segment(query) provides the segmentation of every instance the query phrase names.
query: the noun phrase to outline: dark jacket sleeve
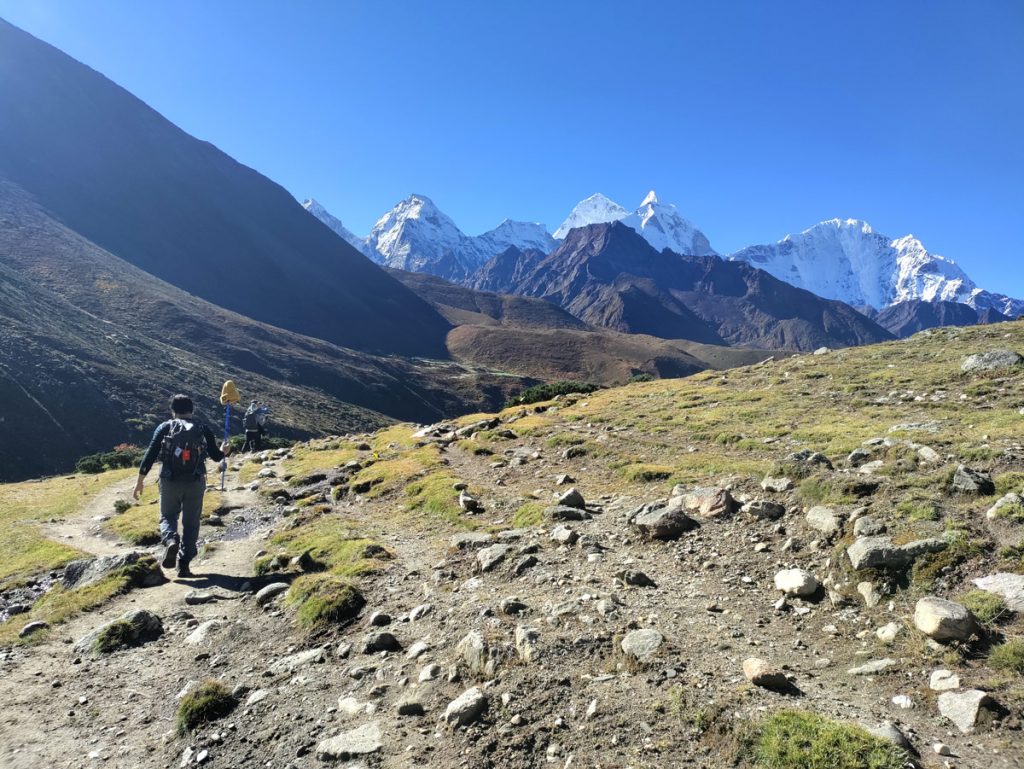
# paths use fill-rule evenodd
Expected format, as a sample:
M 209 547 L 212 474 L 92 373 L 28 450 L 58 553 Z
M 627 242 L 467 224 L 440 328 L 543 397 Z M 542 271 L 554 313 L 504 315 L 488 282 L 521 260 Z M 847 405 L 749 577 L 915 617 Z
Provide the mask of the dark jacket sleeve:
M 203 424 L 203 431 L 207 445 L 207 451 L 210 458 L 215 461 L 219 461 L 223 459 L 225 455 L 220 449 L 215 435 L 209 425 Z
M 162 446 L 163 440 L 166 435 L 169 428 L 169 422 L 164 422 L 159 425 L 154 432 L 153 437 L 142 460 L 140 467 L 140 475 L 145 476 L 148 474 L 159 455 Z

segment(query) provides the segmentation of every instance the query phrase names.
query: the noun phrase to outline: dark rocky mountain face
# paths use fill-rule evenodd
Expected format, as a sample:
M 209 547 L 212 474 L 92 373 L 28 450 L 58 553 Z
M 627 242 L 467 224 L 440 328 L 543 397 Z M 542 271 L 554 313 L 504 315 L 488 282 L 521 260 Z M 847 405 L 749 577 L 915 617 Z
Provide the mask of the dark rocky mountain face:
M 542 258 L 509 250 L 490 261 L 469 281 L 475 287 L 544 298 L 554 302 L 586 322 L 626 332 L 715 344 L 742 345 L 760 348 L 806 350 L 822 346 L 838 347 L 872 343 L 893 338 L 886 330 L 843 303 L 824 299 L 781 281 L 745 263 L 725 261 L 717 257 L 680 256 L 666 250 L 658 254 L 639 234 L 619 222 L 573 229 L 556 251 Z
M 284 189 L 210 145 L 185 133 L 125 90 L 66 55 L 0 19 L 0 174 L 27 191 L 60 222 L 120 258 L 197 296 L 258 320 L 355 349 L 443 358 L 448 324 L 429 306 L 309 215 Z
M 886 307 L 876 315 L 875 321 L 900 338 L 904 338 L 926 329 L 945 326 L 965 326 L 1010 321 L 1008 317 L 991 308 L 978 311 L 966 304 L 946 301 L 929 302 L 920 300 L 913 300 Z

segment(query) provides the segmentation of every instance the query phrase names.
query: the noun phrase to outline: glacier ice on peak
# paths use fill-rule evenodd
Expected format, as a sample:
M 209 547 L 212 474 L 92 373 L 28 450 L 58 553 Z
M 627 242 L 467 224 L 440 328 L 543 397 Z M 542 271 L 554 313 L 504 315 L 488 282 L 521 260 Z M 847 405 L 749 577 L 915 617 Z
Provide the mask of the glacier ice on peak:
M 787 235 L 777 243 L 747 247 L 730 255 L 728 259 L 746 261 L 778 278 L 826 298 L 839 300 L 855 306 L 869 306 L 876 309 L 911 300 L 961 302 L 980 310 L 991 308 L 1013 317 L 1024 311 L 1024 302 L 981 290 L 952 259 L 928 252 L 920 241 L 912 235 L 892 239 L 876 231 L 864 220 L 835 218 L 821 222 L 797 234 Z
M 605 223 L 622 220 L 629 215 L 629 211 L 600 193 L 596 193 L 581 201 L 576 205 L 565 220 L 552 235 L 557 240 L 563 240 L 570 230 L 592 224 Z

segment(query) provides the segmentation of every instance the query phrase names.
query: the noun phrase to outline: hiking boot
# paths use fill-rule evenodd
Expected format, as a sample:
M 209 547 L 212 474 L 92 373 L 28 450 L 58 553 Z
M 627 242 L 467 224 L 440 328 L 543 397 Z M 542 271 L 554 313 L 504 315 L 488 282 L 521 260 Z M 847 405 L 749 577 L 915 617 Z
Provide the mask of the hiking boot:
M 179 545 L 176 541 L 172 541 L 165 546 L 165 548 L 161 563 L 163 568 L 170 569 L 174 568 L 176 563 L 179 549 Z
M 190 570 L 188 561 L 183 561 L 178 563 L 177 568 L 177 576 L 180 578 L 188 578 L 194 576 Z

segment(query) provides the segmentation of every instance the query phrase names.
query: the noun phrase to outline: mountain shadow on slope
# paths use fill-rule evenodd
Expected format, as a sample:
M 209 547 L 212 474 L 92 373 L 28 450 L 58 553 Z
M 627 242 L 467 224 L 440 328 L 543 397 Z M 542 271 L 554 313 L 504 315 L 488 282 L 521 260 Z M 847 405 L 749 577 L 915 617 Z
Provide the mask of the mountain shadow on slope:
M 204 299 L 257 320 L 348 347 L 378 352 L 443 357 L 448 324 L 428 305 L 312 217 L 283 188 L 209 144 L 187 134 L 131 94 L 88 67 L 0 19 L 0 175 L 17 183 L 66 226 L 139 268 Z
M 979 311 L 967 304 L 947 301 L 910 300 L 883 308 L 875 318 L 876 322 L 900 338 L 904 338 L 926 329 L 944 326 L 965 326 L 1003 322 L 1012 320 L 996 310 L 989 308 Z

